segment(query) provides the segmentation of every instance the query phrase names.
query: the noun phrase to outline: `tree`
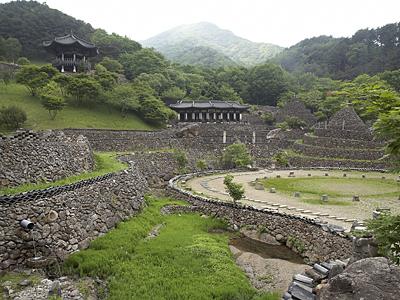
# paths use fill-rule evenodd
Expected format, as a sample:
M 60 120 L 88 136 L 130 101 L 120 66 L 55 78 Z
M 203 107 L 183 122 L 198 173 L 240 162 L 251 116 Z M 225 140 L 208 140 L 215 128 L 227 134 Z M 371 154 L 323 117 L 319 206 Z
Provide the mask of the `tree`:
M 91 102 L 96 101 L 100 94 L 101 90 L 101 86 L 93 77 L 86 75 L 79 75 L 81 76 L 72 77 L 67 86 L 67 92 L 74 97 L 75 101 L 80 105 Z
M 188 162 L 187 156 L 185 152 L 181 150 L 175 150 L 174 152 L 174 156 L 178 164 L 179 169 L 182 170 L 185 168 Z
M 264 113 L 263 113 L 261 117 L 264 122 L 268 125 L 273 125 L 274 121 L 275 123 L 275 119 L 274 115 L 270 112 L 266 112 Z
M 48 111 L 51 119 L 54 120 L 58 112 L 62 110 L 66 104 L 62 95 L 60 88 L 56 82 L 52 81 L 49 82 L 49 83 L 40 90 L 40 99 L 41 97 L 43 107 Z
M 26 86 L 32 96 L 36 96 L 38 90 L 47 84 L 49 80 L 49 76 L 46 72 L 42 71 L 42 68 L 34 65 L 27 65 L 22 67 L 20 71 L 17 72 L 16 76 L 16 80 L 17 82 Z
M 19 65 L 29 65 L 30 63 L 29 59 L 28 59 L 25 57 L 22 57 L 18 58 L 18 59 L 16 63 Z
M 243 198 L 244 192 L 244 188 L 242 184 L 236 183 L 233 182 L 233 176 L 231 175 L 226 175 L 224 178 L 224 184 L 226 187 L 226 189 L 235 204 L 238 201 Z
M 174 86 L 165 91 L 161 94 L 161 97 L 163 101 L 176 101 L 181 100 L 185 97 L 186 93 L 185 91 L 179 88 Z
M 234 89 L 227 84 L 223 84 L 218 88 L 218 92 L 217 99 L 227 101 L 233 101 L 241 103 L 243 103 L 243 99 L 236 93 Z
M 151 49 L 145 48 L 133 53 L 125 53 L 120 56 L 119 61 L 123 66 L 125 75 L 130 81 L 143 73 L 151 74 L 154 73 L 162 73 L 165 68 L 167 67 L 168 63 L 161 54 Z
M 95 73 L 94 77 L 96 80 L 101 86 L 103 90 L 108 91 L 112 90 L 114 88 L 117 83 L 117 76 L 116 74 L 109 71 L 102 65 L 101 64 L 97 64 L 95 68 Z
M 196 168 L 202 171 L 206 169 L 207 169 L 207 164 L 205 160 L 200 159 L 200 161 L 199 159 L 196 163 Z
M 368 221 L 367 225 L 368 229 L 372 231 L 375 239 L 377 240 L 379 253 L 391 259 L 394 263 L 400 264 L 400 215 L 383 214 L 377 218 Z
M 381 113 L 377 121 L 375 122 L 374 127 L 375 131 L 383 138 L 387 139 L 387 149 L 388 153 L 398 159 L 393 160 L 399 162 L 400 158 L 400 100 L 397 106 L 385 113 Z
M 153 96 L 145 99 L 140 102 L 140 106 L 139 111 L 145 120 L 151 123 L 158 125 L 162 125 L 166 124 L 169 120 L 173 119 L 175 115 L 175 112 L 168 108 L 161 100 Z
M 27 116 L 25 112 L 25 111 L 18 107 L 14 106 L 10 106 L 8 107 L 4 107 L 0 109 L 0 124 L 2 124 L 5 128 L 14 130 L 18 128 L 27 120 Z
M 103 66 L 110 72 L 118 73 L 122 73 L 123 71 L 123 66 L 116 60 L 112 59 L 108 57 L 104 57 L 100 63 Z
M 235 143 L 233 144 L 228 146 L 224 151 L 222 155 L 222 163 L 225 167 L 232 168 L 241 167 L 245 167 L 251 164 L 252 160 L 250 154 L 247 149 L 245 145 L 241 143 Z
M 279 66 L 272 64 L 265 64 L 263 65 L 257 66 L 250 69 L 248 79 L 248 87 L 249 99 L 250 103 L 262 105 L 271 105 L 275 106 L 280 96 L 287 90 L 288 84 L 288 79 L 286 74 Z
M 0 48 L 1 46 L 0 53 L 1 51 L 6 58 L 6 59 L 13 62 L 19 57 L 22 49 L 22 47 L 18 39 L 10 37 L 1 41 L 0 42 Z
M 120 110 L 121 116 L 125 117 L 129 111 L 133 112 L 137 112 L 140 107 L 139 97 L 138 96 L 137 91 L 133 85 L 129 84 L 124 84 L 122 85 L 118 85 L 111 91 L 106 94 L 106 98 L 107 98 L 106 102 Z
M 289 127 L 289 128 L 294 129 L 298 129 L 302 128 L 307 127 L 307 123 L 299 118 L 294 116 L 290 117 L 287 117 L 285 120 L 285 121 Z

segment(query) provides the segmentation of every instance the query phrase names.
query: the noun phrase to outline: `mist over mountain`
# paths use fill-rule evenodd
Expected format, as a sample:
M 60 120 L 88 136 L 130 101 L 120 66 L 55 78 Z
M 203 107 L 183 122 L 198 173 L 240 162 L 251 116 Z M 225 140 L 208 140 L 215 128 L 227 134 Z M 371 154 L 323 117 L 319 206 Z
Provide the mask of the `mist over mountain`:
M 237 36 L 229 30 L 225 30 L 220 28 L 214 24 L 206 22 L 192 24 L 179 26 L 159 34 L 142 42 L 143 46 L 152 47 L 159 51 L 168 58 L 176 62 L 190 64 L 212 66 L 217 67 L 222 64 L 234 64 L 246 66 L 250 66 L 263 63 L 282 51 L 284 48 L 273 44 L 253 42 Z M 212 57 L 207 59 L 203 58 L 211 54 L 212 52 Z M 204 60 L 207 63 L 203 64 Z

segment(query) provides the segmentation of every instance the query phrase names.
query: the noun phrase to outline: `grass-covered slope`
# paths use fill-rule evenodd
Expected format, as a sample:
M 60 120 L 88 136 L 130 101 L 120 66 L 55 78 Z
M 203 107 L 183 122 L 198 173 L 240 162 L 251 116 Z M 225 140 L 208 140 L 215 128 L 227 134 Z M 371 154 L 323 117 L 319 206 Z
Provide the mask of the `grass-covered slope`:
M 65 264 L 65 270 L 75 274 L 97 276 L 108 279 L 109 299 L 142 299 L 253 299 L 280 299 L 277 295 L 264 294 L 260 295 L 253 289 L 245 275 L 236 265 L 228 247 L 228 234 L 209 233 L 212 229 L 223 228 L 227 226 L 219 220 L 211 218 L 201 218 L 198 214 L 164 215 L 160 214 L 160 208 L 167 204 L 176 203 L 165 199 L 160 200 L 148 197 L 147 201 L 149 205 L 141 214 L 124 223 L 120 223 L 116 229 L 92 242 L 88 249 L 72 254 Z M 153 238 L 146 238 L 150 231 L 158 224 L 163 224 L 159 231 L 159 235 Z
M 40 103 L 40 99 L 30 96 L 27 90 L 23 85 L 15 84 L 10 84 L 7 86 L 0 84 L 0 107 L 4 106 L 15 105 L 25 110 L 27 114 L 27 121 L 22 127 L 36 130 L 51 129 L 76 128 L 93 128 L 116 129 L 150 130 L 154 128 L 147 124 L 134 114 L 129 114 L 123 118 L 120 113 L 114 109 L 104 105 L 97 104 L 92 107 L 79 107 L 68 105 L 58 114 L 55 120 L 51 120 L 48 113 Z

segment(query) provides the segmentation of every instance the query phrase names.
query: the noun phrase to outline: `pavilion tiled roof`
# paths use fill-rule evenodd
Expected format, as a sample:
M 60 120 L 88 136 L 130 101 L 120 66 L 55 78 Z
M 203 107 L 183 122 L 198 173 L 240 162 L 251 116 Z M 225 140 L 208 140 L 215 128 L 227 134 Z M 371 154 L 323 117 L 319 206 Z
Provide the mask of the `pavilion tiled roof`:
M 220 109 L 231 109 L 229 108 L 244 110 L 249 108 L 249 106 L 247 105 L 243 105 L 239 103 L 233 101 L 211 100 L 193 101 L 181 100 L 183 101 L 179 101 L 175 104 L 171 104 L 170 107 L 174 109 L 188 109 L 190 108 L 209 109 L 215 108 Z
M 64 45 L 71 45 L 75 43 L 76 43 L 86 48 L 95 48 L 97 47 L 93 44 L 85 40 L 78 37 L 73 34 L 69 34 L 61 37 L 56 37 L 52 40 L 43 42 L 44 47 L 48 47 L 52 45 L 54 43 L 56 43 Z

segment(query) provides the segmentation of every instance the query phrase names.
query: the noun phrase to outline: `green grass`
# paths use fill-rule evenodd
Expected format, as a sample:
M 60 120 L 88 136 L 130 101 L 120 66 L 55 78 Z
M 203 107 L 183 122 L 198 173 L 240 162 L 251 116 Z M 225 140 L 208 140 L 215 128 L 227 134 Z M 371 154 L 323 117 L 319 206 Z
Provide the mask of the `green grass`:
M 36 130 L 74 128 L 92 128 L 129 130 L 127 129 L 140 130 L 151 130 L 155 128 L 147 124 L 134 114 L 128 114 L 124 119 L 117 110 L 101 104 L 95 104 L 94 107 L 79 107 L 68 105 L 56 116 L 55 120 L 51 120 L 47 111 L 42 106 L 38 98 L 30 96 L 27 90 L 23 85 L 15 84 L 10 84 L 6 86 L 0 83 L 0 107 L 4 106 L 15 105 L 23 109 L 27 114 L 27 121 L 22 127 Z
M 235 263 L 228 247 L 228 234 L 209 233 L 213 229 L 220 228 L 225 229 L 226 225 L 222 221 L 212 218 L 201 218 L 198 214 L 160 215 L 160 208 L 167 204 L 183 202 L 147 197 L 148 205 L 141 214 L 126 222 L 120 223 L 117 228 L 92 242 L 88 249 L 72 254 L 67 260 L 64 267 L 67 273 L 102 277 L 108 279 L 109 299 L 210 299 L 279 299 L 279 295 L 267 293 L 260 295 L 251 286 L 246 276 Z M 164 224 L 157 237 L 150 239 L 146 238 L 151 229 L 158 224 Z
M 128 167 L 123 163 L 117 159 L 117 153 L 111 152 L 95 152 L 94 155 L 96 165 L 93 171 L 84 173 L 77 175 L 72 176 L 53 182 L 45 182 L 25 184 L 16 187 L 4 188 L 0 188 L 0 195 L 9 195 L 16 194 L 32 190 L 44 189 L 50 187 L 59 186 L 74 183 L 83 180 L 92 178 L 106 174 L 107 173 L 116 172 L 124 169 Z
M 396 197 L 400 190 L 399 183 L 393 180 L 376 178 L 340 178 L 331 176 L 327 177 L 313 176 L 315 177 L 283 178 L 272 178 L 259 180 L 267 188 L 275 187 L 278 193 L 283 193 L 287 195 L 293 195 L 294 192 L 301 192 L 301 198 L 294 198 L 311 204 L 338 205 L 352 205 L 351 199 L 353 195 L 358 195 L 364 199 L 373 198 L 381 198 Z M 321 201 L 320 196 L 326 194 L 330 197 L 328 202 Z

